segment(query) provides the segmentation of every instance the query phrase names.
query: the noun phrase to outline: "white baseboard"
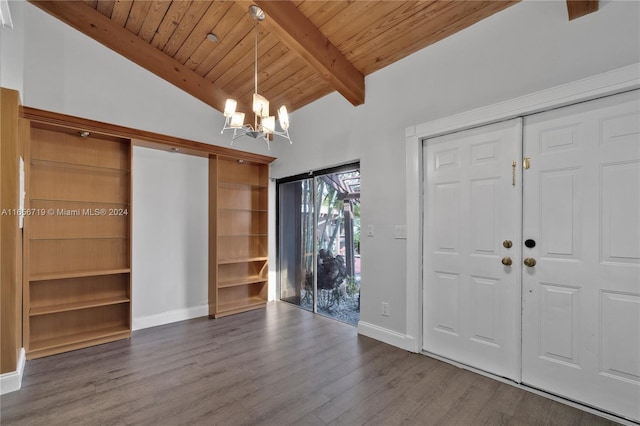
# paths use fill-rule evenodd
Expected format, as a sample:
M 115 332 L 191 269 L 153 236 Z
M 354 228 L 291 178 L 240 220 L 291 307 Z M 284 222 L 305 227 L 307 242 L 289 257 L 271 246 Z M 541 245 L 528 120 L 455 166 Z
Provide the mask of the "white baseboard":
M 358 333 L 363 335 L 400 348 L 402 349 L 406 349 L 406 335 L 372 324 L 360 321 L 358 323 Z
M 23 374 L 26 361 L 25 352 L 24 348 L 21 348 L 17 362 L 16 371 L 5 373 L 0 375 L 0 395 L 6 394 L 12 392 L 19 390 L 21 387 Z
M 132 330 L 138 330 L 176 322 L 206 316 L 209 314 L 208 305 L 203 305 L 175 310 L 153 315 L 141 317 L 134 317 L 132 321 Z
M 419 353 L 421 350 L 418 345 L 418 341 L 412 336 L 407 334 L 406 336 L 405 334 L 405 345 L 404 349 L 405 349 L 410 352 L 417 353 Z

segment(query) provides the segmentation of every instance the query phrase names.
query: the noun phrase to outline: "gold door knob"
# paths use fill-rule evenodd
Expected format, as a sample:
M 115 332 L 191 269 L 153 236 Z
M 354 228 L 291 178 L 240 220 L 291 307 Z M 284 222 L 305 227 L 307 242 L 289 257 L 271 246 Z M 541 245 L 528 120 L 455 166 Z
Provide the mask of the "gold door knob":
M 507 240 L 503 241 L 503 247 L 507 248 L 511 248 L 512 246 L 512 241 L 510 240 Z
M 501 263 L 506 266 L 508 266 L 512 265 L 512 260 L 509 256 L 502 258 Z
M 536 260 L 533 258 L 525 258 L 524 260 L 524 264 L 528 267 L 534 267 L 536 264 Z

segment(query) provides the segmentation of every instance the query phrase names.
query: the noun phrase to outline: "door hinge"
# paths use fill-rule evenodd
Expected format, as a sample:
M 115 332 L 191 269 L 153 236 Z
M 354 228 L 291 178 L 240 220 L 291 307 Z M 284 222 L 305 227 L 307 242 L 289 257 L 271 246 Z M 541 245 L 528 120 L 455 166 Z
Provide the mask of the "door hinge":
M 523 159 L 523 169 L 527 170 L 528 169 L 530 168 L 530 157 L 526 157 L 524 158 Z
M 516 170 L 517 162 L 514 160 L 512 163 L 512 186 L 516 187 Z

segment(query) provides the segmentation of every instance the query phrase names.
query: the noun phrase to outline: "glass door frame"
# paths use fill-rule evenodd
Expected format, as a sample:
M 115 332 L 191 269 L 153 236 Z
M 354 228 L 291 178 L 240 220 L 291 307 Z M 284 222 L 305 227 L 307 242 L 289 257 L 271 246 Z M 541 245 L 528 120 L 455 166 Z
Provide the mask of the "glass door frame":
M 276 179 L 276 218 L 276 259 L 277 269 L 276 288 L 277 300 L 281 300 L 281 270 L 280 266 L 281 258 L 281 237 L 281 228 L 280 219 L 281 215 L 280 196 L 280 185 L 295 182 L 301 182 L 305 180 L 311 180 L 313 187 L 313 234 L 312 243 L 313 251 L 312 262 L 313 268 L 312 313 L 318 313 L 317 300 L 317 267 L 318 249 L 317 251 L 318 237 L 317 233 L 318 225 L 318 218 L 319 214 L 316 210 L 318 193 L 317 182 L 317 177 L 343 172 L 347 172 L 356 170 L 360 171 L 360 161 L 356 161 L 329 168 L 321 169 L 279 179 Z

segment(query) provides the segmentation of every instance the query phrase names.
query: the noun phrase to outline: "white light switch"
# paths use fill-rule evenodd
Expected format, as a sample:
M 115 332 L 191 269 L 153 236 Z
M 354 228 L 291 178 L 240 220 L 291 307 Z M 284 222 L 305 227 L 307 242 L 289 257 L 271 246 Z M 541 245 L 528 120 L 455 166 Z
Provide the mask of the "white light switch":
M 396 225 L 395 228 L 395 239 L 406 239 L 407 237 L 407 230 L 406 225 Z
M 373 225 L 368 225 L 367 228 L 367 236 L 369 237 L 373 237 L 374 235 L 374 229 Z

